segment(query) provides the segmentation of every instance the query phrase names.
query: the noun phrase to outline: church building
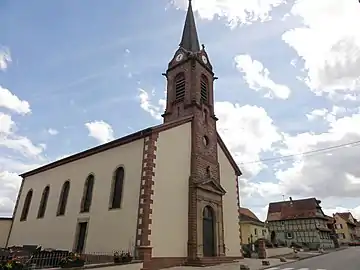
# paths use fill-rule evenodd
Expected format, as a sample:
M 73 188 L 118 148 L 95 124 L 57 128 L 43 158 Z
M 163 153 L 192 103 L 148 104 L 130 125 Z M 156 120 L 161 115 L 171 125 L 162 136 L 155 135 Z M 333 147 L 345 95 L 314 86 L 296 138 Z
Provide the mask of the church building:
M 184 264 L 193 265 L 229 261 L 242 258 L 240 242 L 239 217 L 239 195 L 238 178 L 241 172 L 217 131 L 217 119 L 214 113 L 214 82 L 216 78 L 204 45 L 200 47 L 192 8 L 190 0 L 180 44 L 163 75 L 167 80 L 167 101 L 162 123 L 32 170 L 21 175 L 23 179 L 15 207 L 10 231 L 6 246 L 23 245 L 40 245 L 44 248 L 71 250 L 86 254 L 130 250 L 140 259 L 144 260 L 144 269 L 153 269 L 161 267 Z

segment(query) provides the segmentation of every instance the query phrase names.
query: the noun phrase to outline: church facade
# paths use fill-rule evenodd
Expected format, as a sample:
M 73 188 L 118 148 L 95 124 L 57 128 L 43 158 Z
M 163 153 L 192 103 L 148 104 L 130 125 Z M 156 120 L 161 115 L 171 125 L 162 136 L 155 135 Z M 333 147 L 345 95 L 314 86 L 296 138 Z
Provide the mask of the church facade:
M 20 245 L 41 245 L 45 248 L 74 250 L 81 253 L 108 252 L 123 250 L 134 250 L 136 256 L 143 260 L 145 269 L 151 269 L 157 266 L 168 266 L 185 263 L 193 265 L 211 258 L 212 262 L 241 258 L 239 219 L 239 199 L 238 178 L 241 172 L 218 133 L 216 127 L 217 118 L 214 113 L 213 83 L 216 79 L 204 46 L 200 48 L 192 9 L 190 1 L 180 45 L 168 66 L 165 76 L 167 80 L 167 101 L 163 124 L 146 129 L 33 170 L 22 175 L 23 180 L 17 200 L 7 246 Z

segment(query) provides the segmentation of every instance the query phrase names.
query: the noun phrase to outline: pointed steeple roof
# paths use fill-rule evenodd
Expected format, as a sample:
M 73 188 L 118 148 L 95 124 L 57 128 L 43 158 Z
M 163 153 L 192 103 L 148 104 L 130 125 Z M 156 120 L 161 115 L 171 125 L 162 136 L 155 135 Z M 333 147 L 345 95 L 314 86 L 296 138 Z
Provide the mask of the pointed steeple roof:
M 189 4 L 187 12 L 186 19 L 184 27 L 181 41 L 179 45 L 179 46 L 188 51 L 195 52 L 201 51 L 200 50 L 199 40 L 198 37 L 196 27 L 192 6 L 191 0 L 189 0 Z

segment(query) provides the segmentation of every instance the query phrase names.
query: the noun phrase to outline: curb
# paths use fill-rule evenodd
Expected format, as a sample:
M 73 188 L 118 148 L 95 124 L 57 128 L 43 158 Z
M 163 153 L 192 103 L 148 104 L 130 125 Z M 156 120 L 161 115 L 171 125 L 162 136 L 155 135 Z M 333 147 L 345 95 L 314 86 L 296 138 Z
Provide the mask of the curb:
M 332 252 L 336 252 L 341 251 L 347 249 L 347 247 L 343 247 L 345 248 L 339 248 L 326 253 L 320 253 L 315 255 L 307 256 L 309 257 L 300 258 L 296 260 L 289 262 L 282 263 L 276 264 L 272 264 L 274 265 L 259 268 L 258 270 L 264 270 L 281 265 L 285 265 L 293 263 L 304 260 L 309 259 L 320 256 L 332 253 Z
M 331 253 L 331 252 L 327 253 L 322 253 L 314 255 L 307 257 L 296 259 L 293 261 L 282 263 L 276 264 L 272 264 L 274 265 L 259 268 L 258 270 L 264 270 L 274 267 L 281 265 L 285 265 L 298 262 L 299 261 L 300 261 L 316 257 L 323 255 L 325 255 Z

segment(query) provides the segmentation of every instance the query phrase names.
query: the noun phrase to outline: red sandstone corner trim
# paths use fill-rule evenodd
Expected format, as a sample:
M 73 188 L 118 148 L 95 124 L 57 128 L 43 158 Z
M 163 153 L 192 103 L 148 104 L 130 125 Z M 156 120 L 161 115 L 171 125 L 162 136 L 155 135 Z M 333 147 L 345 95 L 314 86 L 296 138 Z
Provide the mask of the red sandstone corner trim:
M 136 238 L 136 245 L 137 249 L 145 247 L 151 247 L 150 237 L 151 233 L 152 215 L 152 211 L 154 188 L 154 181 L 156 161 L 157 143 L 159 133 L 153 133 L 149 136 L 144 138 L 143 158 L 142 167 L 140 188 L 139 201 L 138 216 Z
M 237 200 L 238 212 L 238 216 L 239 232 L 239 241 L 241 245 L 242 242 L 242 236 L 240 220 L 240 199 L 239 190 L 240 192 L 239 185 L 238 176 L 235 176 L 236 190 Z M 240 252 L 242 255 L 242 249 L 240 245 Z

